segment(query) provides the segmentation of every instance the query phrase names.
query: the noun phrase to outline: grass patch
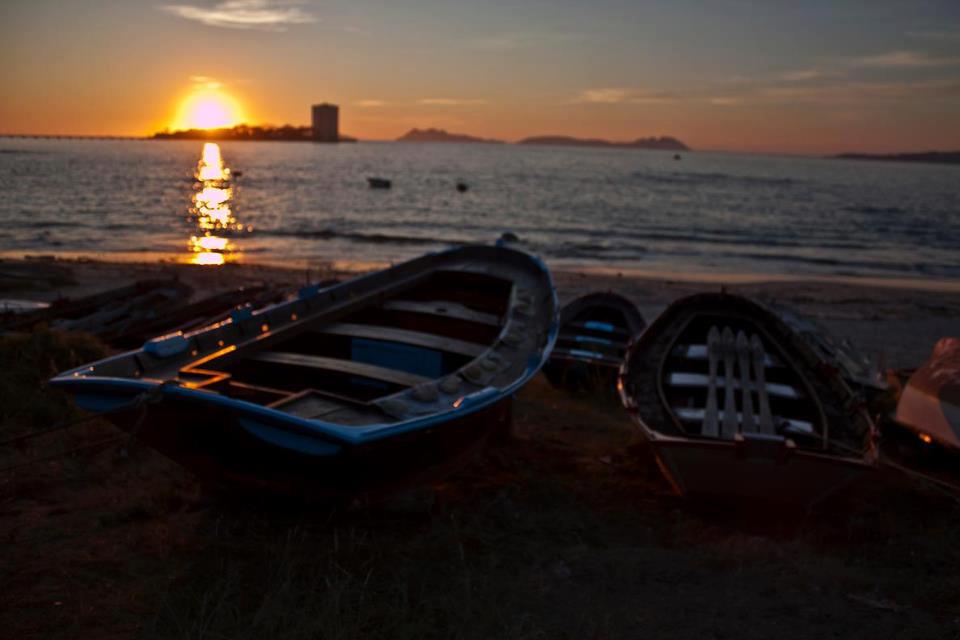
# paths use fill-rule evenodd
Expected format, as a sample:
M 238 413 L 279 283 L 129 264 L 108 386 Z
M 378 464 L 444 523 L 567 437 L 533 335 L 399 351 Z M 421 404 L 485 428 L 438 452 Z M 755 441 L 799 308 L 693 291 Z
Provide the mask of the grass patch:
M 66 395 L 47 388 L 46 381 L 58 373 L 104 357 L 106 350 L 105 346 L 92 336 L 40 328 L 30 333 L 17 333 L 0 336 L 0 425 L 3 435 L 8 437 L 35 428 L 44 428 L 79 414 Z

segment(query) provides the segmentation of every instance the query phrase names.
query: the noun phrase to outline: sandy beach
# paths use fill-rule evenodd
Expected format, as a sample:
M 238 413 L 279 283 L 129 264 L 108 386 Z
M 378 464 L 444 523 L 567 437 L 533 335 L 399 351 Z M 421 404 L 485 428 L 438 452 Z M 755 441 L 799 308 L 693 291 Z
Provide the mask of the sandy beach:
M 809 513 L 720 511 L 674 500 L 622 409 L 614 398 L 576 398 L 557 392 L 540 375 L 517 397 L 512 438 L 494 444 L 444 481 L 379 501 L 320 507 L 255 504 L 207 492 L 181 468 L 99 422 L 0 453 L 5 470 L 0 476 L 0 586 L 6 594 L 0 624 L 14 638 L 312 637 L 611 638 L 650 636 L 663 638 L 956 637 L 960 630 L 960 556 L 955 548 L 960 514 L 955 499 L 891 473 L 878 473 L 868 482 Z M 960 292 L 783 280 L 731 283 L 728 290 L 784 304 L 808 314 L 888 368 L 912 368 L 924 361 L 937 338 L 958 332 Z M 86 261 L 10 261 L 0 263 L 3 298 L 46 300 L 87 294 L 140 278 L 175 275 L 201 294 L 267 281 L 294 289 L 307 280 L 350 276 L 324 269 L 305 271 L 253 265 L 230 265 L 214 269 L 178 264 L 124 264 Z M 28 399 L 16 394 L 98 348 L 82 338 L 40 335 L 3 338 L 5 439 L 73 413 L 53 394 Z M 562 303 L 598 289 L 615 291 L 636 302 L 648 321 L 677 297 L 723 285 L 715 277 L 702 282 L 565 271 L 553 273 Z M 6 470 L 52 451 L 105 442 L 80 454 Z M 31 380 L 10 377 L 15 364 L 33 367 Z
M 697 275 L 684 273 L 676 277 L 582 270 L 552 271 L 561 304 L 593 291 L 614 291 L 633 301 L 649 322 L 673 300 L 686 295 L 725 287 L 728 291 L 787 306 L 815 319 L 838 337 L 850 340 L 865 356 L 878 361 L 883 368 L 915 368 L 928 357 L 933 345 L 940 337 L 956 334 L 960 312 L 960 285 L 951 282 L 894 280 L 882 286 L 875 280 L 846 279 L 795 280 L 779 277 L 765 280 L 762 275 Z M 363 272 L 361 266 L 345 270 L 321 263 L 302 269 L 256 264 L 228 264 L 219 269 L 173 262 L 111 262 L 84 260 L 0 260 L 0 296 L 49 302 L 59 297 L 77 297 L 122 286 L 141 278 L 176 277 L 192 287 L 194 298 L 241 286 L 264 283 L 287 287 L 292 291 L 308 282 L 332 278 L 346 279 Z

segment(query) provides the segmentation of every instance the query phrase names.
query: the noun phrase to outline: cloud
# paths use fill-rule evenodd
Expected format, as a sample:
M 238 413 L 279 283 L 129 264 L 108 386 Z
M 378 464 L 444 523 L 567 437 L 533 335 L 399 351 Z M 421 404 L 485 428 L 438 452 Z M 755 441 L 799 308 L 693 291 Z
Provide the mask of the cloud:
M 741 97 L 729 96 L 715 96 L 707 99 L 707 100 L 711 105 L 722 106 L 737 106 L 743 104 L 745 100 Z
M 373 99 L 363 99 L 365 100 L 360 100 L 354 103 L 356 107 L 357 106 L 363 108 L 373 108 L 385 106 L 387 104 L 385 101 Z
M 934 80 L 921 82 L 852 82 L 840 84 L 794 87 L 768 87 L 759 89 L 752 95 L 760 101 L 779 102 L 828 103 L 873 102 L 885 100 L 895 100 L 925 98 L 930 99 L 952 99 L 960 97 L 960 80 Z
M 930 40 L 960 41 L 960 29 L 952 31 L 942 30 L 924 30 L 910 31 L 905 34 L 909 37 Z
M 210 26 L 239 29 L 254 29 L 284 31 L 288 25 L 303 24 L 315 22 L 315 18 L 297 6 L 302 3 L 295 0 L 226 0 L 207 7 L 191 5 L 162 5 L 159 9 L 176 16 Z
M 908 68 L 950 66 L 960 64 L 960 57 L 939 57 L 920 52 L 910 51 L 895 51 L 882 54 L 852 58 L 848 62 L 851 66 L 870 68 Z
M 800 70 L 788 71 L 781 74 L 780 79 L 787 81 L 806 81 L 821 78 L 826 74 L 816 69 L 804 69 Z
M 486 100 L 474 99 L 435 98 L 422 98 L 416 102 L 421 105 L 434 106 L 456 106 L 476 104 L 485 104 Z
M 511 32 L 485 35 L 471 38 L 466 41 L 466 46 L 475 49 L 494 52 L 507 52 L 522 48 L 544 45 L 560 45 L 581 39 L 582 35 L 575 33 L 527 31 L 529 32 Z
M 628 103 L 633 104 L 649 104 L 666 102 L 674 100 L 679 96 L 667 91 L 620 87 L 618 88 L 597 88 L 584 90 L 574 101 L 583 103 L 606 104 Z
M 916 100 L 937 101 L 955 101 L 960 99 L 960 79 L 940 79 L 912 82 L 887 82 L 847 81 L 841 76 L 825 73 L 820 77 L 804 74 L 810 80 L 799 82 L 760 80 L 751 85 L 743 84 L 718 83 L 715 87 L 676 92 L 620 88 L 590 89 L 584 91 L 572 102 L 594 104 L 619 104 L 682 103 L 686 105 L 706 105 L 718 107 L 734 107 L 744 105 L 767 105 L 800 104 L 822 105 L 867 104 L 883 102 Z
M 190 76 L 190 82 L 198 86 L 213 90 L 221 88 L 223 83 L 211 77 L 199 75 Z

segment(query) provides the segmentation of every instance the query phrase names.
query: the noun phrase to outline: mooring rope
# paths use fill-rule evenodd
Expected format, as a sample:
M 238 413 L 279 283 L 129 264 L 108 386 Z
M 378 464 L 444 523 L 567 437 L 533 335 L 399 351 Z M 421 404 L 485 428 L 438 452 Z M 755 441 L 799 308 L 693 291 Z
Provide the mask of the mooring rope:
M 141 411 L 129 435 L 126 439 L 127 443 L 122 450 L 125 457 L 130 447 L 138 435 L 146 416 L 148 405 L 157 403 L 161 401 L 164 388 L 177 385 L 176 381 L 168 380 L 158 385 L 137 395 L 128 402 L 106 410 L 92 413 L 62 422 L 52 427 L 24 434 L 0 441 L 0 447 L 15 445 L 90 422 L 107 415 L 140 407 Z M 0 468 L 0 473 L 5 473 L 18 468 L 52 460 L 81 451 L 123 440 L 124 436 L 118 436 L 64 451 Z

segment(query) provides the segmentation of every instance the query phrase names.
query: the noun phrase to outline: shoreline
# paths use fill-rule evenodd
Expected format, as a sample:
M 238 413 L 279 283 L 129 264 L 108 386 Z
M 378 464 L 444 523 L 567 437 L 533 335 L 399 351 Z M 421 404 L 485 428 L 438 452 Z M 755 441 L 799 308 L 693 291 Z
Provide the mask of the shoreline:
M 717 274 L 654 274 L 550 267 L 561 305 L 590 292 L 613 291 L 634 302 L 648 323 L 676 299 L 699 292 L 720 289 L 798 311 L 812 319 L 840 339 L 846 339 L 880 369 L 917 367 L 929 357 L 934 344 L 942 337 L 956 335 L 960 320 L 960 287 L 954 286 L 946 290 L 926 288 L 911 282 L 909 287 L 893 287 L 886 283 L 870 285 L 861 280 L 791 279 L 754 274 L 737 279 Z M 230 263 L 214 267 L 174 262 L 20 259 L 0 261 L 0 298 L 49 302 L 62 297 L 80 297 L 120 287 L 142 279 L 172 277 L 181 280 L 194 291 L 188 302 L 238 287 L 265 284 L 291 291 L 308 283 L 331 278 L 348 279 L 366 271 L 354 262 L 352 271 L 333 263 L 316 262 L 301 266 L 254 263 Z
M 708 286 L 760 284 L 814 284 L 862 286 L 901 290 L 950 293 L 960 293 L 960 279 L 861 276 L 853 275 L 780 274 L 776 273 L 698 271 L 694 270 L 677 271 L 606 265 L 555 263 L 544 259 L 552 273 L 580 273 L 592 276 L 671 281 L 682 283 L 697 283 Z M 0 262 L 51 262 L 65 264 L 95 263 L 133 265 L 176 265 L 209 269 L 242 267 L 275 269 L 296 272 L 315 270 L 357 275 L 370 271 L 386 268 L 403 261 L 374 261 L 329 259 L 282 260 L 242 259 L 229 260 L 219 265 L 202 265 L 190 261 L 194 254 L 157 252 L 120 252 L 108 253 L 62 252 L 35 253 L 0 250 Z

